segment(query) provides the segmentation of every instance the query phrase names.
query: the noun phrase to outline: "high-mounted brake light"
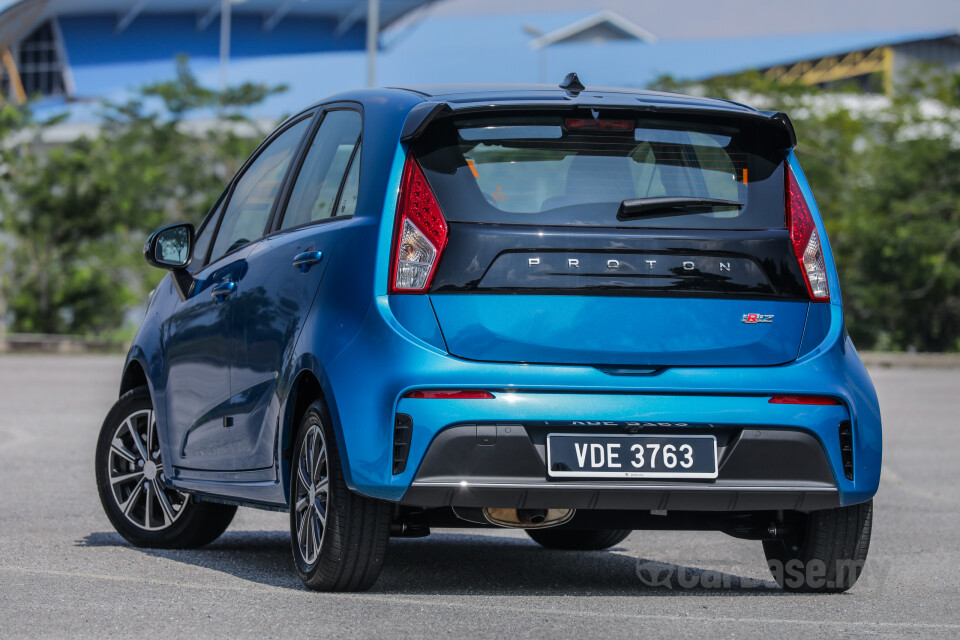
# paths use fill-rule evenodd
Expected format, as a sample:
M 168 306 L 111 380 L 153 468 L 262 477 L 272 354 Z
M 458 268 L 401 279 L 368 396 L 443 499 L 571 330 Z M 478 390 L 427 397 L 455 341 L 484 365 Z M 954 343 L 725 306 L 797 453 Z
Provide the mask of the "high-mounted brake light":
M 416 390 L 407 393 L 402 397 L 416 399 L 495 399 L 494 395 L 488 391 L 468 390 L 448 390 L 439 389 L 435 390 Z
M 840 401 L 834 398 L 822 396 L 796 395 L 775 395 L 770 398 L 769 403 L 776 404 L 813 405 L 841 405 Z
M 566 118 L 564 122 L 567 130 L 595 130 L 618 131 L 629 131 L 635 129 L 635 122 L 632 120 L 612 120 L 580 118 Z
M 390 293 L 425 293 L 429 288 L 448 238 L 448 227 L 438 203 L 419 165 L 412 155 L 408 155 L 402 176 L 392 251 L 390 285 Z
M 810 299 L 817 302 L 829 301 L 830 297 L 823 252 L 819 237 L 810 210 L 792 171 L 788 164 L 785 168 L 785 201 L 788 226 L 794 251 L 804 275 Z

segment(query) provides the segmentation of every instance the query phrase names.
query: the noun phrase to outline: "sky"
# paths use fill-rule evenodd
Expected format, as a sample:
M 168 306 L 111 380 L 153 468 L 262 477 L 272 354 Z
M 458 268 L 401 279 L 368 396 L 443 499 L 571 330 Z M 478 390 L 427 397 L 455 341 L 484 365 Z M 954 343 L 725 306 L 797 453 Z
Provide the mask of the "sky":
M 478 15 L 543 12 L 545 8 L 555 12 L 612 9 L 663 39 L 770 36 L 812 33 L 859 32 L 878 30 L 929 30 L 960 29 L 960 0 L 797 0 L 618 0 L 444 0 L 429 9 L 431 16 Z
M 634 0 L 439 0 L 427 10 L 427 15 L 442 16 L 507 14 L 529 14 L 541 12 L 591 11 L 606 8 L 616 11 L 662 38 L 711 38 L 884 30 L 923 30 L 960 29 L 960 0 L 798 0 L 670 0 L 666 1 Z M 0 0 L 0 9 L 13 4 L 15 0 Z M 306 2 L 321 2 L 325 0 L 302 0 Z M 163 0 L 150 0 L 159 4 Z

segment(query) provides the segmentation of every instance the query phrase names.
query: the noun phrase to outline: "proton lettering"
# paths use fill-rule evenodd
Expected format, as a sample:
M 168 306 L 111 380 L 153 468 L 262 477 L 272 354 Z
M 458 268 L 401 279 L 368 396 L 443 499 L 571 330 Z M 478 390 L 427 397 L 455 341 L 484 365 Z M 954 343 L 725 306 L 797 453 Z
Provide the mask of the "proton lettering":
M 565 257 L 563 267 L 568 271 L 579 271 L 593 263 L 595 269 L 605 269 L 609 272 L 622 272 L 626 273 L 647 272 L 663 272 L 668 273 L 675 270 L 687 272 L 703 272 L 726 273 L 732 272 L 733 263 L 729 261 L 723 261 L 708 258 L 700 259 L 675 258 L 667 259 L 649 259 L 609 258 L 600 262 L 583 257 L 577 258 Z M 527 266 L 531 269 L 541 267 L 549 269 L 550 264 L 544 262 L 540 256 L 527 257 Z

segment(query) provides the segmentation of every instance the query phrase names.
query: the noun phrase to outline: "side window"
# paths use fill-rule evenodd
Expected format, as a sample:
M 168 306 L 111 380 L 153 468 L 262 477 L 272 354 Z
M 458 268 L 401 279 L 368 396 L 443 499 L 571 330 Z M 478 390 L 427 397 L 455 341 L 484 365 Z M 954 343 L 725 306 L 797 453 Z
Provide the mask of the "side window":
M 355 213 L 356 206 L 359 193 L 360 159 L 360 149 L 358 148 L 351 163 L 350 168 L 342 189 L 340 198 L 334 215 L 339 216 L 349 216 Z
M 358 112 L 350 110 L 337 110 L 326 114 L 310 146 L 290 197 L 280 229 L 286 229 L 333 216 L 352 215 L 355 205 L 359 183 L 360 139 L 362 120 Z
M 215 207 L 204 220 L 194 239 L 194 247 L 190 266 L 190 270 L 195 272 L 204 266 L 204 261 L 220 216 L 223 208 L 224 196 L 221 196 Z
M 219 228 L 211 256 L 211 262 L 234 250 L 260 238 L 263 234 L 270 211 L 287 168 L 293 157 L 298 145 L 310 122 L 310 118 L 306 118 L 288 128 L 264 148 L 235 185 Z

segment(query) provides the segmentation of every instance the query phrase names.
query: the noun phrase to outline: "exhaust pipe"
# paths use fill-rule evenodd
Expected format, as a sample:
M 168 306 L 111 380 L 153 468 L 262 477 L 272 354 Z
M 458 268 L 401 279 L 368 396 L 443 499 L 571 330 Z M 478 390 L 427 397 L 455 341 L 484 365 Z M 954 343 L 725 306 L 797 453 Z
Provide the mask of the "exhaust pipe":
M 516 518 L 523 524 L 529 526 L 535 526 L 543 524 L 547 517 L 547 510 L 543 509 L 516 509 Z
M 575 509 L 523 509 L 501 508 L 484 508 L 482 512 L 486 520 L 492 524 L 503 527 L 532 529 L 533 528 L 546 528 L 560 525 L 569 521 L 575 513 Z

